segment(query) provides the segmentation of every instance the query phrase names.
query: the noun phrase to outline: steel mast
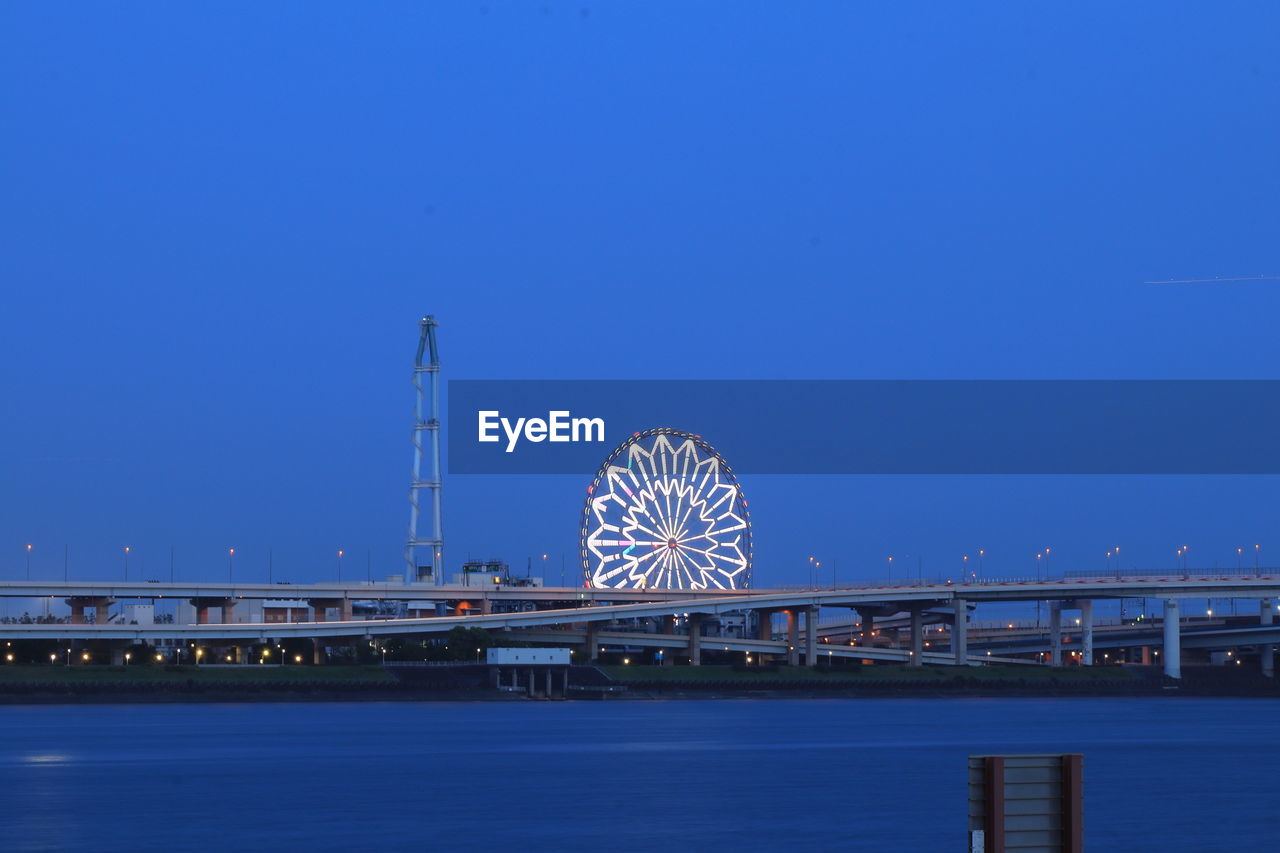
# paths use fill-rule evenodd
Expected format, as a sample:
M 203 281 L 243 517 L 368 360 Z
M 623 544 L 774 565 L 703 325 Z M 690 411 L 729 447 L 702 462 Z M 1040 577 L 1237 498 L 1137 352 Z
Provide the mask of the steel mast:
M 442 480 L 440 464 L 440 429 L 438 381 L 440 368 L 436 336 L 437 323 L 431 314 L 420 319 L 420 336 L 415 361 L 413 380 L 416 392 L 415 423 L 413 434 L 414 452 L 409 490 L 410 516 L 405 552 L 406 568 L 405 582 L 415 582 L 422 579 L 417 556 L 417 548 L 422 545 L 431 548 L 430 573 L 431 582 L 439 586 L 443 577 L 443 544 L 441 498 Z M 419 539 L 420 492 L 425 489 L 430 493 L 432 519 L 431 537 Z M 429 433 L 431 448 L 431 470 L 429 479 L 422 479 L 423 432 Z M 431 401 L 429 418 L 424 420 L 424 399 L 423 374 L 429 375 Z M 424 364 L 424 355 L 430 360 Z

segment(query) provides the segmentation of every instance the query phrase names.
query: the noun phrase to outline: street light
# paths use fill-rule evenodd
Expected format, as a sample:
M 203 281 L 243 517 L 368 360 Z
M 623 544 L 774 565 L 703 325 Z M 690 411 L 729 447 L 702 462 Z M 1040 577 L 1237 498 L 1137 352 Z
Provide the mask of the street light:
M 26 580 L 30 581 L 30 564 L 32 548 L 33 548 L 32 544 L 26 544 Z
M 341 583 L 342 577 L 342 559 L 345 552 L 340 548 L 337 552 L 337 579 L 339 583 Z
M 131 547 L 126 545 L 124 548 L 124 579 L 127 583 L 128 578 L 129 558 L 129 554 L 131 550 Z
M 235 552 L 235 547 L 228 548 L 229 561 L 228 576 L 229 583 L 233 583 L 233 563 Z

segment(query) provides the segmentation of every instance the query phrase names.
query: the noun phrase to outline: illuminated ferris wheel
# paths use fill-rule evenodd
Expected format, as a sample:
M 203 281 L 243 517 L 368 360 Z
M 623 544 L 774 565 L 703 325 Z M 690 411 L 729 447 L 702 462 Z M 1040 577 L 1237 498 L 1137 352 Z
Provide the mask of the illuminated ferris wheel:
M 581 530 L 581 558 L 587 585 L 598 588 L 736 589 L 749 587 L 751 548 L 749 515 L 744 497 L 730 467 L 716 451 L 699 436 L 668 428 L 654 428 L 635 434 L 610 454 L 588 489 Z

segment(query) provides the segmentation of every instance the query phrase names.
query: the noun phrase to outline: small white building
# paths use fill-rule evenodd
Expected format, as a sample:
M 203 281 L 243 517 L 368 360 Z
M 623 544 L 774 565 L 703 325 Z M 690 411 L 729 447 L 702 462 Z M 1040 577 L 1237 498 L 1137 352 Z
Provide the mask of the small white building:
M 127 604 L 123 606 L 122 620 L 124 624 L 151 625 L 155 624 L 154 613 L 154 604 Z
M 570 650 L 566 648 L 489 648 L 487 652 L 487 663 L 492 665 L 511 666 L 528 666 L 547 665 L 566 666 L 570 664 Z

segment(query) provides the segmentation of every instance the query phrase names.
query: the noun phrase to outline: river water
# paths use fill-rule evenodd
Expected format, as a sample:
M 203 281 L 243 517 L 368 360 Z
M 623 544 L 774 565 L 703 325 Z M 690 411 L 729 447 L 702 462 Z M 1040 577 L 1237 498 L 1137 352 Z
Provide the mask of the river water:
M 966 849 L 966 755 L 991 752 L 1081 752 L 1085 754 L 1086 851 L 1246 851 L 1280 849 L 1280 701 L 1263 699 L 1065 699 L 800 699 L 567 702 L 364 702 L 0 707 L 0 847 L 9 850 L 439 850 L 662 851 L 680 848 L 719 851 L 937 851 Z

